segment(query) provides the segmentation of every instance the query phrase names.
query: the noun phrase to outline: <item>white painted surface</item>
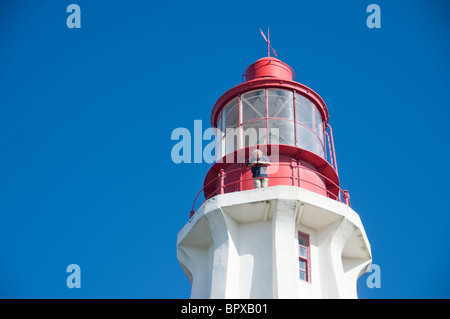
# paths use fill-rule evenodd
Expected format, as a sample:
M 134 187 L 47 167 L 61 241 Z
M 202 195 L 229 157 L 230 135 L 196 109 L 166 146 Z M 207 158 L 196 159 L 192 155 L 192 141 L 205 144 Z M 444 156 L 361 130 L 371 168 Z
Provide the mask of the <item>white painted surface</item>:
M 177 251 L 178 259 L 192 286 L 191 298 L 357 298 L 356 287 L 356 279 L 369 269 L 371 262 L 370 245 L 358 214 L 346 205 L 307 190 L 290 186 L 276 186 L 267 188 L 219 195 L 205 202 L 178 234 L 177 243 Z M 310 234 L 311 282 L 306 282 L 299 279 L 298 259 L 298 230 Z

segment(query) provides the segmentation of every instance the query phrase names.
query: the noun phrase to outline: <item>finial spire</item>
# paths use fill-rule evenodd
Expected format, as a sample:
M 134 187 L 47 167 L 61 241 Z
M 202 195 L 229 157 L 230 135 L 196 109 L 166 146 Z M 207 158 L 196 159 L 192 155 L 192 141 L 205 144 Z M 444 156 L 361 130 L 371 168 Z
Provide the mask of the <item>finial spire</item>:
M 275 57 L 277 57 L 277 55 L 274 49 L 273 48 L 270 43 L 270 39 L 269 26 L 268 29 L 268 35 L 267 39 L 266 37 L 262 30 L 260 28 L 260 31 L 264 39 L 267 43 L 267 56 L 270 57 L 270 49 L 271 49 Z

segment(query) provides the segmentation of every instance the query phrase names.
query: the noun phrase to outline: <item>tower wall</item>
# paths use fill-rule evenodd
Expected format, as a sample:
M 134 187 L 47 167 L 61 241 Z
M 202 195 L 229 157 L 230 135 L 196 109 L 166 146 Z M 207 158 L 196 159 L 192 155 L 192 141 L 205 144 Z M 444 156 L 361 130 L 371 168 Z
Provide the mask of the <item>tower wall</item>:
M 346 205 L 304 189 L 290 186 L 275 186 L 270 188 L 219 195 L 205 202 L 178 235 L 178 258 L 187 276 L 192 284 L 191 298 L 356 298 L 356 279 L 367 270 L 371 262 L 370 246 L 358 215 Z M 309 234 L 310 243 L 310 278 L 309 282 L 299 279 L 299 264 L 298 231 Z

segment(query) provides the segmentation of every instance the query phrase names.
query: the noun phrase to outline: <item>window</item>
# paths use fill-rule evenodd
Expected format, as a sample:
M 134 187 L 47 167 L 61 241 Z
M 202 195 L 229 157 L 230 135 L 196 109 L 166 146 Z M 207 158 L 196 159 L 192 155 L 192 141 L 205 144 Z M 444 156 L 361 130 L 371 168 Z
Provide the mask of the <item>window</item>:
M 294 120 L 293 95 L 292 91 L 283 90 L 269 89 L 268 92 L 268 118 L 281 118 L 285 119 Z
M 277 119 L 268 119 L 269 127 L 269 143 L 284 144 L 291 145 L 295 145 L 294 141 L 295 137 L 294 132 L 294 122 L 285 120 Z
M 315 140 L 316 142 L 316 140 L 314 132 L 312 132 L 310 128 L 307 127 L 302 124 L 297 124 L 297 145 L 302 148 L 308 150 L 312 152 L 315 152 L 316 146 Z
M 223 121 L 224 125 L 224 131 L 225 133 L 227 128 L 233 128 L 239 125 L 239 101 L 237 97 L 227 104 L 227 105 L 224 109 L 223 113 L 224 119 Z
M 294 117 L 293 98 L 293 91 L 274 89 L 268 89 L 268 121 L 269 143 L 295 145 Z
M 241 95 L 242 111 L 242 123 L 249 121 L 249 120 L 262 119 L 266 118 L 266 95 L 265 90 L 257 90 L 255 91 L 251 91 Z
M 315 153 L 324 158 L 324 153 L 323 122 L 321 114 L 313 102 L 301 95 L 296 93 L 295 96 L 296 113 L 297 145 L 300 147 Z
M 314 118 L 315 112 L 314 114 L 315 107 L 314 103 L 305 97 L 299 94 L 295 94 L 296 100 L 296 120 L 297 122 L 302 124 L 313 132 L 314 132 Z
M 307 282 L 310 282 L 310 250 L 309 235 L 301 232 L 298 232 L 298 236 L 299 258 L 299 276 L 300 280 L 303 280 Z
M 242 137 L 243 139 L 242 144 L 245 147 L 260 144 L 267 144 L 267 133 L 266 120 L 255 120 L 242 125 Z
M 312 152 L 325 158 L 324 139 L 324 123 L 319 110 L 313 102 L 306 97 L 293 91 L 284 89 L 270 88 L 266 89 L 259 89 L 243 93 L 226 104 L 218 117 L 217 125 L 221 132 L 221 136 L 216 136 L 218 159 L 238 149 L 250 146 L 270 143 L 277 144 L 294 145 Z

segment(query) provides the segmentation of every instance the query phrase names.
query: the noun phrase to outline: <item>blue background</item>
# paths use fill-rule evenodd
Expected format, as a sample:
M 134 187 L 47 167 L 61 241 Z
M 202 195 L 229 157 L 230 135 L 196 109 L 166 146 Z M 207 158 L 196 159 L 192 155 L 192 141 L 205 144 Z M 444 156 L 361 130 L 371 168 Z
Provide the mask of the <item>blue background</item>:
M 188 220 L 190 207 L 211 164 L 174 164 L 170 156 L 172 147 L 171 132 L 178 127 L 187 127 L 192 133 L 195 118 L 203 121 L 203 130 L 209 127 L 210 113 L 215 102 L 225 91 L 240 83 L 242 73 L 247 66 L 266 54 L 266 45 L 258 30 L 270 27 L 271 41 L 279 57 L 295 70 L 297 80 L 319 93 L 328 106 L 334 134 L 341 184 L 350 191 L 352 206 L 360 215 L 372 247 L 373 261 L 381 267 L 381 288 L 368 289 L 365 275 L 359 280 L 358 290 L 360 298 L 450 298 L 448 231 L 450 207 L 447 189 L 449 184 L 449 98 L 450 70 L 449 1 L 362 1 L 125 1 L 5 1 L 0 3 L 0 298 L 189 298 L 190 285 L 176 259 L 176 234 Z M 81 29 L 66 28 L 67 6 L 73 2 L 81 7 Z M 68 289 L 66 267 L 73 262 L 81 266 L 81 289 Z M 381 29 L 368 29 L 366 8 L 371 2 L 381 6 Z

